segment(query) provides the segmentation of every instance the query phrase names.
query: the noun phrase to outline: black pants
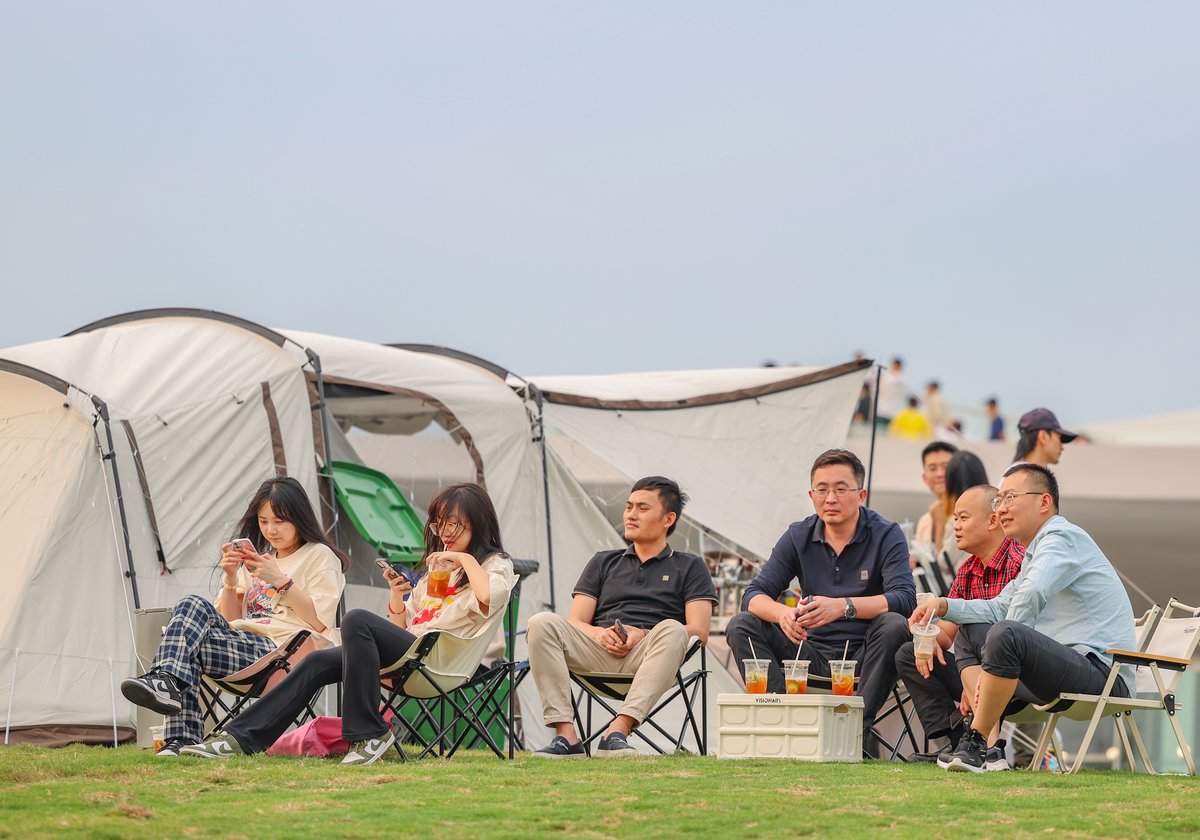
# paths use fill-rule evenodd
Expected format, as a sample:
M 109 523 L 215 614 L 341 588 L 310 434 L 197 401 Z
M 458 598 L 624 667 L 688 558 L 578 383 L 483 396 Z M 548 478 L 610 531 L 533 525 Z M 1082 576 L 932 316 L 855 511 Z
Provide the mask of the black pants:
M 314 652 L 303 659 L 286 678 L 234 719 L 225 729 L 248 754 L 266 751 L 290 725 L 317 691 L 324 686 L 343 681 L 343 738 L 351 742 L 376 738 L 386 734 L 387 726 L 380 713 L 380 670 L 383 663 L 390 665 L 405 654 L 417 637 L 380 616 L 365 610 L 351 610 L 343 619 L 342 630 L 343 645 Z
M 810 660 L 809 674 L 830 678 L 829 661 L 842 658 L 845 645 L 806 641 L 802 643 L 798 657 L 796 644 L 788 639 L 777 623 L 765 621 L 745 610 L 729 621 L 725 638 L 739 660 L 753 658 L 750 641 L 761 658 L 770 660 L 767 691 L 780 694 L 786 693 L 781 661 L 799 658 Z M 859 691 L 864 703 L 864 744 L 869 744 L 868 734 L 874 720 L 896 681 L 895 657 L 897 649 L 911 638 L 905 618 L 895 613 L 885 613 L 870 621 L 863 642 L 850 642 L 848 657 L 858 661 Z
M 1019 679 L 1014 699 L 1028 703 L 1048 703 L 1062 693 L 1099 694 L 1104 688 L 1110 669 L 1095 653 L 1083 654 L 1021 623 L 1010 621 L 1004 621 L 994 624 L 969 624 L 961 626 L 955 642 L 959 669 L 979 664 L 987 673 L 1004 678 Z M 1128 697 L 1128 690 L 1122 678 L 1118 679 L 1113 688 L 1113 696 Z
M 927 737 L 933 738 L 946 736 L 950 730 L 962 720 L 958 705 L 963 692 L 963 688 L 954 654 L 949 651 L 942 651 L 947 663 L 943 665 L 934 657 L 932 674 L 926 679 L 916 669 L 913 642 L 908 642 L 900 647 L 895 656 L 895 663 L 898 676 L 904 683 Z

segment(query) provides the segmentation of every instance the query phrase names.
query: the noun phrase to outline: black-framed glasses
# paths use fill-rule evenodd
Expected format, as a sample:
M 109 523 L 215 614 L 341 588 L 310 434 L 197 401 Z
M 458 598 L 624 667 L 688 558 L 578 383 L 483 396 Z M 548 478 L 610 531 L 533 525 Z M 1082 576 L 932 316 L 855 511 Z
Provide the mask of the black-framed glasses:
M 430 520 L 428 524 L 428 528 L 433 535 L 440 538 L 444 541 L 448 541 L 452 540 L 460 534 L 465 526 L 463 522 L 453 519 L 449 519 L 444 521 Z
M 1019 496 L 1030 495 L 1044 495 L 1043 493 L 1035 491 L 1026 491 L 1021 493 L 1013 492 L 1009 492 L 999 496 L 994 497 L 991 502 L 991 510 L 996 513 L 1002 508 L 1010 508 Z
M 849 494 L 858 492 L 861 488 L 851 487 L 843 487 L 825 488 L 812 488 L 811 492 L 814 498 L 823 499 L 832 494 L 838 499 L 845 499 Z

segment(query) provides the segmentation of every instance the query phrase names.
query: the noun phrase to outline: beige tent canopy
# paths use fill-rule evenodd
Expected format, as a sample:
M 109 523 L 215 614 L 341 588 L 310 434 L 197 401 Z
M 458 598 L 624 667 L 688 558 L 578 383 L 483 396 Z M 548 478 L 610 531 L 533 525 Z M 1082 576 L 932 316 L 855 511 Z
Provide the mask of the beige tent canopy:
M 304 351 L 278 334 L 236 318 L 192 310 L 161 310 L 131 314 L 93 324 L 65 337 L 0 351 L 0 458 L 0 538 L 8 548 L 2 556 L 6 584 L 0 597 L 0 705 L 6 737 L 111 738 L 132 726 L 132 709 L 116 695 L 116 683 L 138 669 L 133 650 L 132 609 L 172 603 L 186 593 L 213 591 L 217 545 L 228 536 L 257 485 L 280 469 L 298 477 L 316 497 L 315 449 Z

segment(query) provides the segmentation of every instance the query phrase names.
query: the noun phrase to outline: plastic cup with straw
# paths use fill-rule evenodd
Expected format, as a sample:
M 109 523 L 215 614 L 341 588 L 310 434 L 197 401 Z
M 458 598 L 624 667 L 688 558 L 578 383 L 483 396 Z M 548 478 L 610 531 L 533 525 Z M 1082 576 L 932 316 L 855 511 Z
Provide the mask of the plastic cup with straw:
M 743 661 L 747 694 L 765 694 L 767 690 L 767 677 L 769 665 L 769 660 L 758 660 L 752 641 L 748 636 L 752 657 Z
M 847 640 L 842 660 L 831 661 L 829 665 L 831 674 L 832 694 L 842 696 L 848 696 L 853 694 L 854 671 L 856 662 L 846 658 L 848 654 L 849 640 Z
M 782 662 L 787 694 L 807 694 L 809 660 L 800 660 L 802 645 L 799 645 L 795 660 Z

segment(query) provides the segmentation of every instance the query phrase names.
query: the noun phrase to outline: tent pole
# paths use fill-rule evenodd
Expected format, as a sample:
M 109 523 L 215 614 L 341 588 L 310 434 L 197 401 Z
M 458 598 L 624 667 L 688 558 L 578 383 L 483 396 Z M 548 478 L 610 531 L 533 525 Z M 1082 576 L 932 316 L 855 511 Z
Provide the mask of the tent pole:
M 342 548 L 338 542 L 337 526 L 338 520 L 338 512 L 330 462 L 331 458 L 330 443 L 328 428 L 329 421 L 325 397 L 322 367 L 319 356 L 307 346 L 304 350 L 315 375 L 318 400 L 317 410 L 320 422 L 324 455 L 321 466 L 320 475 L 326 482 L 330 500 L 332 527 L 332 537 L 337 548 Z
M 126 575 L 130 582 L 135 610 L 140 608 L 140 600 L 136 580 L 136 575 L 130 542 L 128 524 L 119 473 L 108 408 L 105 402 L 93 394 L 91 398 L 105 427 L 108 451 L 102 458 L 109 461 L 114 483 L 127 561 L 127 570 Z
M 330 502 L 331 535 L 334 545 L 341 549 L 338 539 L 338 509 L 331 465 L 331 455 L 328 425 L 329 421 L 325 397 L 322 367 L 319 356 L 311 348 L 305 347 L 304 351 L 315 375 L 318 400 L 317 410 L 320 423 L 324 453 L 318 478 L 324 478 Z M 347 609 L 344 590 L 339 599 L 336 612 L 336 620 L 339 627 Z M 343 710 L 343 684 L 339 681 L 335 687 L 337 712 L 340 717 Z M 318 503 L 322 502 L 318 490 Z
M 549 611 L 554 612 L 556 607 L 555 596 L 552 532 L 548 476 L 546 432 L 544 421 L 544 398 L 542 392 L 535 386 L 531 384 L 531 388 L 535 397 L 538 408 L 538 432 L 540 440 L 542 467 L 543 489 L 546 521 L 547 559 L 549 590 Z
M 877 411 L 882 368 L 878 363 L 875 367 L 876 371 L 875 384 L 870 418 L 871 426 L 871 438 L 868 465 L 867 492 L 865 504 L 869 507 L 871 499 L 871 485 L 873 477 L 873 461 L 875 448 L 877 425 Z

